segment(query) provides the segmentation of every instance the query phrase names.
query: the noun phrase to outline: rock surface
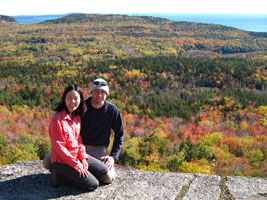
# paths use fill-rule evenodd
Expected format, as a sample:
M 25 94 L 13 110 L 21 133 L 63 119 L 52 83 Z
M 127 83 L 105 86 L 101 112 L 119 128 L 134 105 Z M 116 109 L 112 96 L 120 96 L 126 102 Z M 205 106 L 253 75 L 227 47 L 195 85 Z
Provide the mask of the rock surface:
M 50 185 L 50 172 L 42 167 L 42 161 L 23 161 L 13 164 L 0 167 L 0 200 L 11 200 L 32 199 L 36 200 L 53 199 L 72 199 L 101 200 L 105 199 L 124 200 L 130 199 L 135 200 L 178 200 L 182 199 L 187 200 L 194 200 L 201 199 L 205 200 L 240 199 L 262 200 L 267 198 L 267 179 L 261 178 L 231 177 L 222 178 L 222 177 L 213 175 L 193 174 L 180 173 L 160 172 L 146 171 L 124 168 L 117 168 L 117 178 L 111 185 L 103 185 L 92 192 L 85 192 L 66 184 L 56 189 Z

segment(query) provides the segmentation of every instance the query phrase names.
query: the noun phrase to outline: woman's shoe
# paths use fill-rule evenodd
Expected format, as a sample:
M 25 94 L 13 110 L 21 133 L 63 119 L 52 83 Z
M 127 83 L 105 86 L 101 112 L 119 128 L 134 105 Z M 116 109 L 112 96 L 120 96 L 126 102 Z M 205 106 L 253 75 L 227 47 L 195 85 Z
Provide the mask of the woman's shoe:
M 51 170 L 51 176 L 50 181 L 52 186 L 54 187 L 58 187 L 59 185 L 59 181 L 58 176 L 55 170 Z

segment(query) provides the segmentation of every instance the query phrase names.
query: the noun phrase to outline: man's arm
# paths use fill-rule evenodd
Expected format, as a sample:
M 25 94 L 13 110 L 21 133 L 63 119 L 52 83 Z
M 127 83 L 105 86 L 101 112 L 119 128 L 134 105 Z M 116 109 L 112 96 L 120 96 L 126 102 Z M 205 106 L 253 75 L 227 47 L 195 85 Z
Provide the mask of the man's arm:
M 116 110 L 116 114 L 112 124 L 112 129 L 113 129 L 115 134 L 114 135 L 114 140 L 113 145 L 110 156 L 114 158 L 116 160 L 118 160 L 120 152 L 124 139 L 124 130 L 122 118 L 120 113 L 117 108 Z

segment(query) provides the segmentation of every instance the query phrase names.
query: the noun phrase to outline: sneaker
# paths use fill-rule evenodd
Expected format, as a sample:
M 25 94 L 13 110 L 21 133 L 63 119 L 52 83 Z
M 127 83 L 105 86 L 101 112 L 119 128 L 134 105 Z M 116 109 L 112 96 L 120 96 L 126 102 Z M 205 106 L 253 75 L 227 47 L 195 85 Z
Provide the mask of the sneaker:
M 51 176 L 50 181 L 52 186 L 54 187 L 58 187 L 59 185 L 58 175 L 57 174 L 55 170 L 51 170 Z

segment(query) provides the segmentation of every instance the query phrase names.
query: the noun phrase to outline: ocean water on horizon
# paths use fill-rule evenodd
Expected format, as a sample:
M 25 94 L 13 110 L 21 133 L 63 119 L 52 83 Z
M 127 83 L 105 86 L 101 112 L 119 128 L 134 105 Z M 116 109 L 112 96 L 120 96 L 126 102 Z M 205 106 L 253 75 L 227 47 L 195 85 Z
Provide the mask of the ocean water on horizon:
M 193 14 L 188 14 L 162 13 L 125 13 L 123 14 L 134 16 L 132 15 L 139 16 L 148 16 L 159 17 L 177 21 L 198 22 L 203 23 L 218 24 L 232 27 L 247 31 L 262 32 L 267 32 L 267 14 Z M 63 14 L 61 15 L 51 15 L 17 16 L 12 16 L 20 23 L 34 23 L 52 19 L 59 18 L 69 14 Z
M 15 18 L 17 22 L 22 23 L 35 23 L 44 21 L 49 20 L 56 19 L 64 16 L 68 14 L 60 14 L 56 15 L 27 15 L 11 16 Z
M 181 15 L 167 15 L 168 19 L 179 21 L 183 20 L 191 22 L 198 22 L 205 23 L 218 24 L 233 27 L 244 30 L 248 31 L 263 32 L 267 32 L 267 13 L 266 15 L 252 14 L 190 14 L 185 14 Z
M 267 32 L 267 14 L 187 14 L 189 13 L 181 14 L 156 13 L 152 13 L 150 14 L 144 14 L 147 16 L 159 17 L 177 21 L 198 22 L 203 23 L 218 24 L 236 28 L 247 31 L 262 32 Z M 143 14 L 136 14 L 139 15 L 145 15 Z

